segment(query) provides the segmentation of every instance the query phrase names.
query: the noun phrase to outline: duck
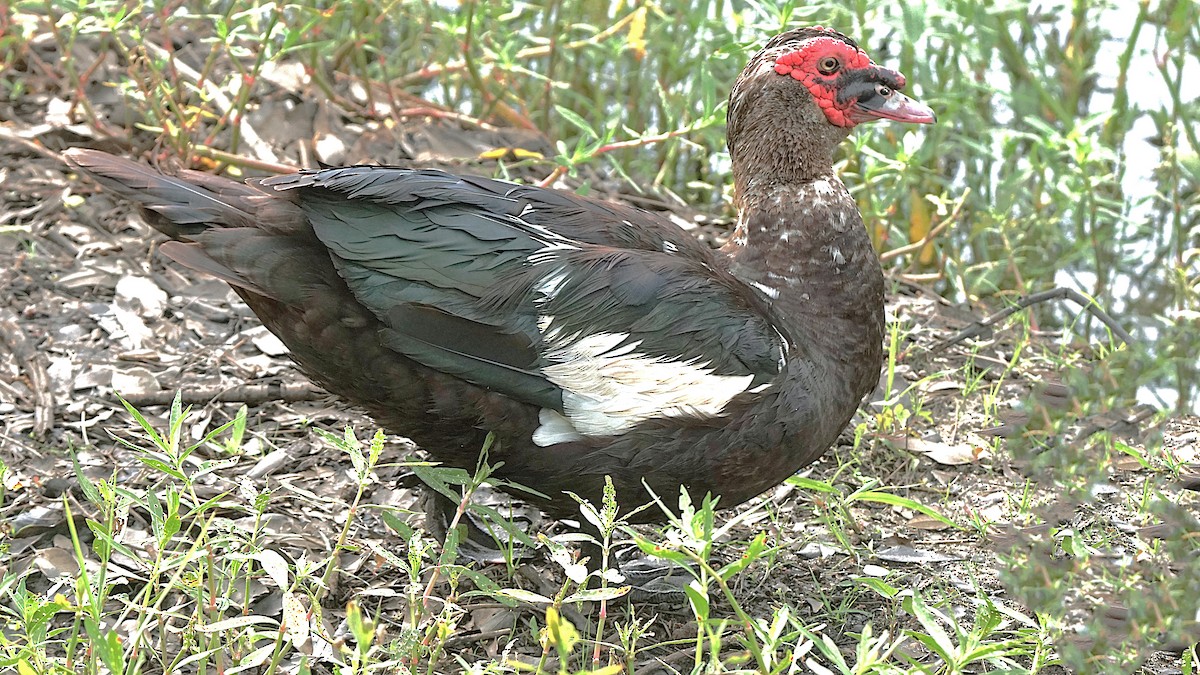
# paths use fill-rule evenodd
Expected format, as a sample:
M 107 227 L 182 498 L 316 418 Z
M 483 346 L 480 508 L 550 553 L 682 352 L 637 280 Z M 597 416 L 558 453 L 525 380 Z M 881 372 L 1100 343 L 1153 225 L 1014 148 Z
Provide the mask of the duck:
M 936 122 L 932 109 L 904 94 L 905 76 L 873 62 L 852 38 L 818 25 L 793 29 L 772 37 L 750 60 L 732 87 L 726 113 L 737 219 L 727 244 L 713 249 L 657 212 L 560 190 L 421 168 L 370 166 L 310 169 L 242 182 L 193 170 L 168 174 L 129 159 L 81 147 L 64 152 L 65 162 L 139 208 L 148 223 L 168 238 L 159 250 L 178 264 L 226 282 L 286 346 L 302 372 L 331 393 L 368 413 L 385 430 L 408 438 L 443 465 L 473 470 L 488 436 L 497 478 L 531 488 L 516 495 L 556 518 L 578 517 L 577 496 L 599 504 L 609 478 L 622 504 L 636 505 L 687 491 L 717 496 L 720 509 L 739 505 L 786 480 L 830 449 L 878 380 L 883 357 L 885 277 L 853 197 L 833 168 L 835 151 L 857 125 L 881 119 L 922 125 Z M 661 509 L 642 509 L 633 522 L 659 521 Z

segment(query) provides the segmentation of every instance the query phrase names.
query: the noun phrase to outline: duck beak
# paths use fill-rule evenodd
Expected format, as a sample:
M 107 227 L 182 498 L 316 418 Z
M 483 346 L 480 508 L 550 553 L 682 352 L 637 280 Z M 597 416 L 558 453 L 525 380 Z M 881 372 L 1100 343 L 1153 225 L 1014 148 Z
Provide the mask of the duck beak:
M 936 122 L 936 115 L 930 107 L 905 95 L 898 91 L 892 91 L 889 96 L 874 95 L 859 99 L 853 104 L 848 112 L 852 120 L 856 123 L 882 119 L 919 124 L 932 124 Z

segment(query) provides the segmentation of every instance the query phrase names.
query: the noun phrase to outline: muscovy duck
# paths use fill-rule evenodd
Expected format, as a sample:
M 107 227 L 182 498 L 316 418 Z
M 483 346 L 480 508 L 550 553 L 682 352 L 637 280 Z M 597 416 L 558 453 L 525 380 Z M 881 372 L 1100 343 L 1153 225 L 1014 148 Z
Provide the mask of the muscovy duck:
M 884 285 L 881 268 L 853 199 L 831 167 L 835 148 L 858 123 L 879 119 L 932 124 L 932 109 L 903 95 L 904 76 L 872 62 L 853 40 L 833 30 L 810 26 L 776 35 L 748 63 L 729 96 L 727 129 L 739 216 L 731 241 L 714 251 L 658 214 L 565 192 L 431 170 L 368 166 L 311 170 L 241 183 L 193 171 L 171 176 L 97 150 L 67 150 L 67 161 L 141 207 L 149 223 L 173 239 L 160 249 L 180 264 L 227 281 L 317 383 L 366 411 L 386 429 L 411 438 L 439 462 L 471 470 L 488 432 L 496 434 L 490 457 L 500 476 L 544 493 L 535 504 L 556 517 L 578 514 L 567 490 L 599 503 L 606 475 L 611 476 L 624 505 L 648 501 L 644 484 L 669 499 L 686 487 L 720 496 L 720 507 L 732 507 L 783 481 L 829 448 L 877 381 L 882 359 Z M 638 518 L 654 520 L 659 510 L 645 509 Z

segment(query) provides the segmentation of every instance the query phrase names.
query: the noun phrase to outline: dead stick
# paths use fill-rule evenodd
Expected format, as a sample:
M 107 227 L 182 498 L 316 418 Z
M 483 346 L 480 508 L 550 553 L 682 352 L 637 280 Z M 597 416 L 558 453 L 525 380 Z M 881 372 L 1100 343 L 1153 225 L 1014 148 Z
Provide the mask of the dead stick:
M 1051 300 L 1062 299 L 1071 300 L 1093 315 L 1106 326 L 1125 344 L 1133 344 L 1134 338 L 1125 329 L 1092 299 L 1072 289 L 1060 287 L 1052 290 L 1032 294 L 1019 299 L 1015 304 L 974 323 L 954 336 L 935 345 L 932 350 L 940 350 L 981 334 L 986 329 L 1020 310 L 1025 309 L 1033 305 Z
M 259 405 L 275 401 L 290 402 L 311 401 L 325 399 L 329 394 L 311 383 L 280 383 L 245 385 L 238 387 L 202 387 L 183 390 L 181 394 L 181 403 L 191 405 L 202 405 L 212 402 L 235 403 L 243 403 L 247 405 Z M 127 402 L 135 406 L 168 405 L 173 402 L 176 392 L 172 390 L 162 390 L 143 392 L 120 392 Z
M 9 142 L 21 145 L 26 149 L 41 156 L 56 160 L 61 162 L 61 156 L 57 153 L 47 148 L 39 142 L 21 137 L 16 132 L 9 128 L 4 126 L 0 126 L 0 139 Z
M 192 147 L 193 154 L 215 160 L 229 165 L 265 171 L 277 174 L 295 173 L 299 169 L 295 166 L 262 160 L 256 158 L 238 155 L 203 145 L 197 145 Z
M 45 366 L 39 353 L 32 347 L 27 339 L 16 314 L 6 308 L 0 308 L 0 337 L 7 346 L 26 375 L 29 388 L 34 400 L 34 435 L 40 438 L 45 436 L 53 425 L 55 405 L 54 398 Z
M 397 109 L 394 114 L 398 118 L 424 117 L 435 119 L 445 119 L 476 128 L 486 130 L 496 130 L 500 128 L 464 114 L 453 111 L 449 111 L 432 105 L 426 105 Z
M 502 637 L 507 637 L 511 636 L 513 631 L 510 629 L 500 629 L 491 631 L 469 634 L 459 634 L 446 639 L 443 646 L 447 648 L 456 647 L 470 643 L 490 640 Z
M 886 261 L 913 251 L 919 250 L 933 240 L 949 225 L 956 220 L 961 213 L 966 200 L 970 193 L 969 187 L 956 202 L 952 211 L 925 235 L 921 240 L 884 252 L 879 256 L 881 261 Z

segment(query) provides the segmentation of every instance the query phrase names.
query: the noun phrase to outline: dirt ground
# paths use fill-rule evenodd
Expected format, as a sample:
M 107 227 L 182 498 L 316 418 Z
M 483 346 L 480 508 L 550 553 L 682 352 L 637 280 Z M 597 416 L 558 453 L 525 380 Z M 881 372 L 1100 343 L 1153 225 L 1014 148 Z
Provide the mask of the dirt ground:
M 243 401 L 249 405 L 249 438 L 224 470 L 205 477 L 203 499 L 234 490 L 245 480 L 272 488 L 264 546 L 317 558 L 328 553 L 355 491 L 349 461 L 312 432 L 315 427 L 339 432 L 348 424 L 366 437 L 373 423 L 314 388 L 292 367 L 283 348 L 224 284 L 194 275 L 153 252 L 160 239 L 129 208 L 72 175 L 54 153 L 73 144 L 130 152 L 75 126 L 45 122 L 44 109 L 32 104 L 0 129 L 0 457 L 6 465 L 0 568 L 7 574 L 35 567 L 25 581 L 36 594 L 53 594 L 68 584 L 71 565 L 63 496 L 77 516 L 90 514 L 73 474 L 72 453 L 90 479 L 112 479 L 131 491 L 150 487 L 149 474 L 116 439 L 142 442 L 115 394 L 120 391 L 160 428 L 165 424 L 166 402 L 180 389 L 194 407 L 184 433 L 194 440 L 233 417 Z M 1026 349 L 1010 369 L 1019 330 L 1006 324 L 955 345 L 940 344 L 983 316 L 951 305 L 926 288 L 896 280 L 888 314 L 905 328 L 895 374 L 905 393 L 888 403 L 911 416 L 888 425 L 883 403 L 864 408 L 865 438 L 855 452 L 853 433 L 805 475 L 853 488 L 877 479 L 881 487 L 936 509 L 967 529 L 951 529 L 923 514 L 881 503 L 855 502 L 842 515 L 823 498 L 786 485 L 755 502 L 730 539 L 743 542 L 764 529 L 780 550 L 738 578 L 737 597 L 755 616 L 766 616 L 781 602 L 842 623 L 828 629 L 837 637 L 860 630 L 869 619 L 878 630 L 914 628 L 913 619 L 854 580 L 874 576 L 904 587 L 962 593 L 950 605 L 968 608 L 978 593 L 1019 608 L 1000 555 L 1066 527 L 1104 529 L 1113 555 L 1155 558 L 1153 523 L 1130 503 L 1153 486 L 1193 510 L 1200 429 L 1197 419 L 1166 420 L 1142 409 L 1116 410 L 1075 420 L 1070 442 L 1085 443 L 1092 430 L 1119 430 L 1137 452 L 1112 463 L 1104 489 L 1088 502 L 1069 502 L 1052 487 L 1030 480 L 1037 460 L 1015 459 L 1004 439 L 1020 437 L 1038 422 L 1038 397 L 1049 410 L 1071 409 L 1073 399 L 1060 371 L 1063 362 Z M 443 122 L 415 121 L 395 134 L 368 128 L 345 133 L 341 156 L 355 160 L 471 167 L 481 150 L 545 142 L 488 130 L 469 135 Z M 398 551 L 404 542 L 370 511 L 363 511 L 351 533 L 361 552 L 342 556 L 343 573 L 324 606 L 333 624 L 349 597 L 369 598 L 374 610 L 400 621 L 406 580 L 371 553 L 371 545 Z M 504 651 L 515 613 L 537 614 L 534 608 L 509 609 L 482 602 L 469 610 L 454 647 L 467 662 Z M 387 458 L 367 496 L 370 503 L 412 510 L 411 522 L 420 523 L 417 493 L 396 483 L 403 470 L 394 463 L 414 452 L 402 439 L 390 439 Z M 1104 612 L 1120 625 L 1119 602 L 1083 590 L 1067 594 L 1063 623 L 1085 649 L 1096 643 L 1096 632 L 1073 632 Z M 655 642 L 694 634 L 686 612 L 642 608 L 657 616 Z M 561 574 L 536 556 L 529 564 L 537 574 L 518 574 L 512 582 L 551 595 Z M 1176 645 L 1168 643 L 1145 664 L 1145 673 L 1180 673 Z M 646 653 L 648 668 L 664 663 L 686 668 L 691 651 L 664 647 Z M 679 220 L 717 242 L 727 229 L 676 206 Z M 1166 481 L 1157 452 L 1170 457 L 1182 470 Z M 527 636 L 515 650 L 536 659 L 538 648 Z M 662 209 L 669 201 L 637 196 L 638 204 Z M 130 513 L 129 528 L 144 529 L 144 514 Z M 273 139 L 283 157 L 295 139 Z M 1077 355 L 1082 369 L 1091 363 L 1085 349 Z M 196 461 L 223 457 L 199 450 Z M 833 535 L 847 532 L 849 549 Z M 913 642 L 911 656 L 924 656 Z

